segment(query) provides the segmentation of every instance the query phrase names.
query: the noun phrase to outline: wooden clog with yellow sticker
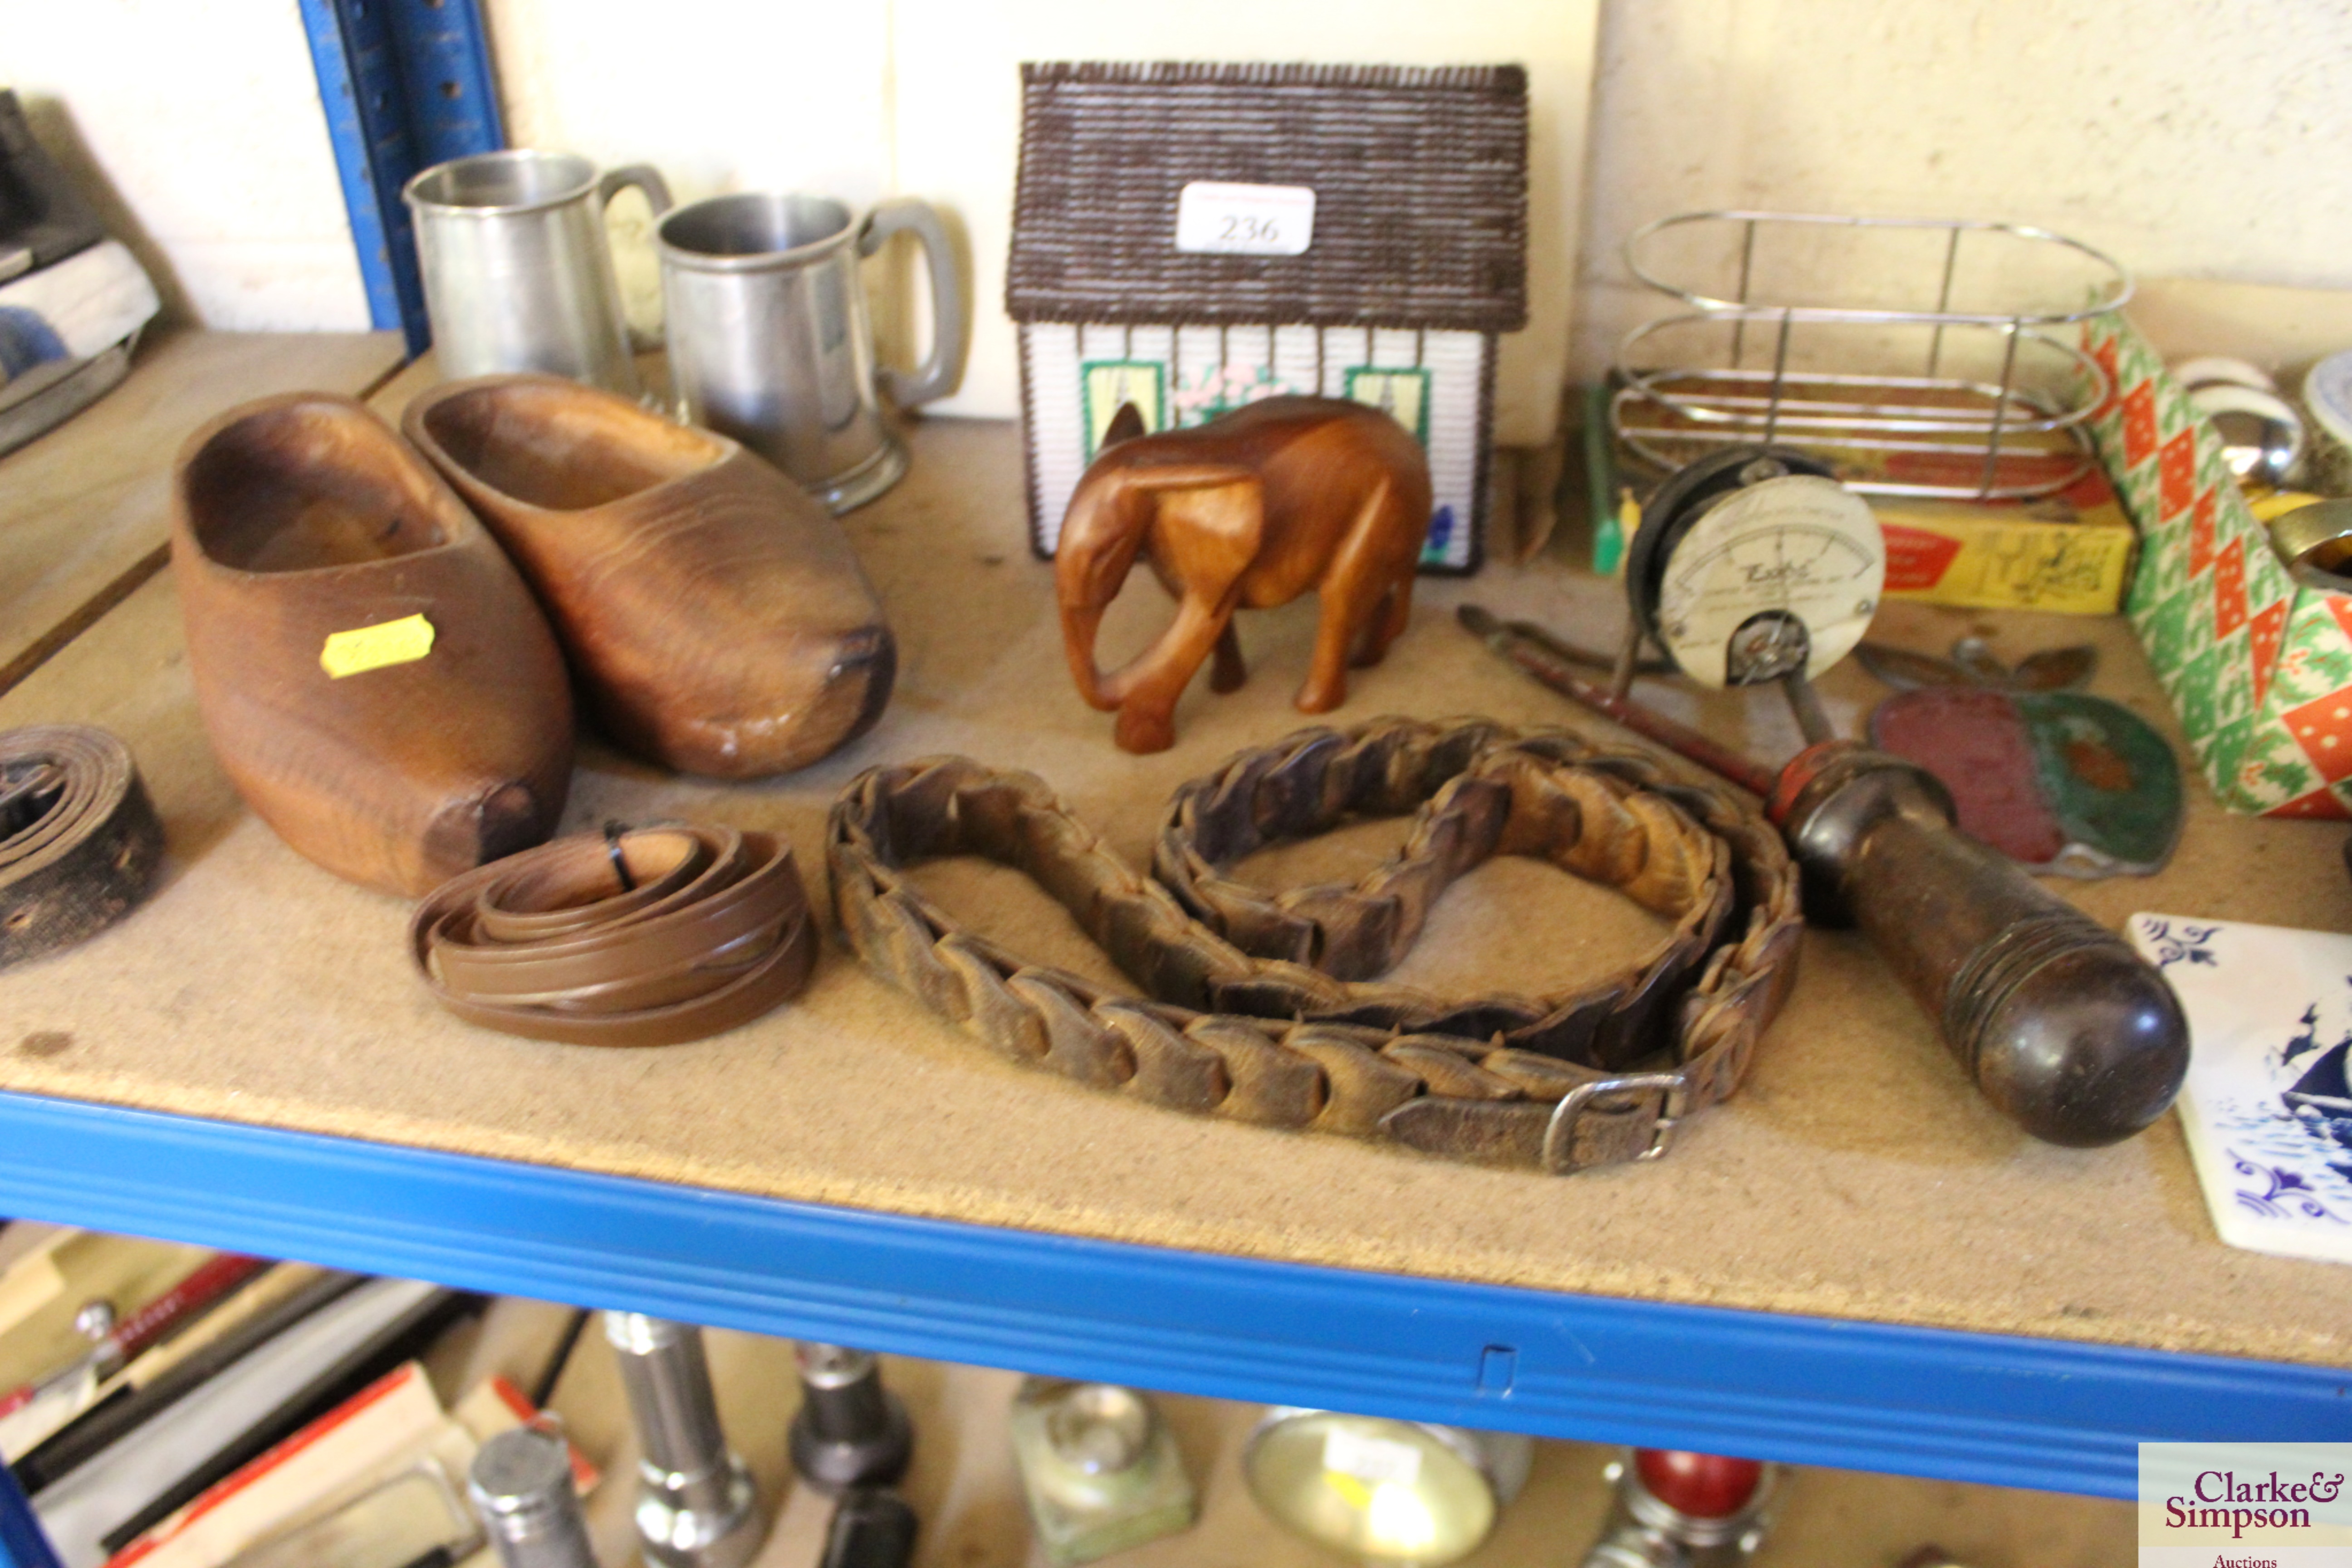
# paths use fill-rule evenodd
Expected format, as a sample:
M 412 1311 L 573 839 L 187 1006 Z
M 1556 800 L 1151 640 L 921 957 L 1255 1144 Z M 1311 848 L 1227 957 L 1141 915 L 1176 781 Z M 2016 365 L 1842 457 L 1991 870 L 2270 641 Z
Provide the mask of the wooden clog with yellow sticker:
M 418 896 L 459 872 L 542 841 L 557 824 L 568 785 L 572 745 L 572 700 L 560 651 L 526 585 L 479 522 L 395 431 L 356 402 L 325 394 L 294 394 L 245 405 L 192 436 L 175 467 L 171 546 L 198 703 L 214 749 L 241 796 L 293 848 L 339 876 L 400 894 Z

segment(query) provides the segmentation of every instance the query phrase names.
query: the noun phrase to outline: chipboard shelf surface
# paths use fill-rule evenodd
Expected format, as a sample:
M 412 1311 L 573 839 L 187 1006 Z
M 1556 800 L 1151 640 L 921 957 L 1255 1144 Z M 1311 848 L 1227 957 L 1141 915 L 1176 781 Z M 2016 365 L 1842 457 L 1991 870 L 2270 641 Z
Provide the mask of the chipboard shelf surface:
M 986 1365 L 1116 1378 L 1145 1386 L 2013 1485 L 2126 1496 L 2142 1436 L 2352 1437 L 2352 1320 L 2336 1268 L 2225 1249 L 2213 1236 L 2174 1124 L 2105 1152 L 2038 1146 L 1983 1106 L 1868 949 L 1837 933 L 1809 934 L 1801 981 L 1738 1098 L 1695 1121 L 1664 1161 L 1562 1179 L 1457 1166 L 1344 1141 L 1181 1117 L 1001 1063 L 829 950 L 803 999 L 719 1040 L 637 1053 L 550 1046 L 474 1030 L 436 1011 L 405 967 L 401 902 L 340 883 L 287 851 L 235 798 L 202 739 L 168 571 L 127 597 L 0 700 L 0 726 L 71 718 L 108 725 L 131 743 L 164 819 L 173 858 L 149 905 L 83 947 L 0 974 L 0 1211 Z M 1244 622 L 1253 681 L 1234 697 L 1188 696 L 1173 752 L 1129 759 L 1067 689 L 1045 569 L 1024 553 L 1017 436 L 1010 426 L 938 421 L 917 428 L 909 480 L 846 523 L 902 638 L 899 692 L 880 727 L 845 753 L 786 780 L 721 787 L 584 748 L 565 826 L 687 816 L 783 831 L 820 899 L 819 825 L 832 795 L 863 766 L 948 750 L 1035 769 L 1134 861 L 1175 784 L 1303 721 L 1286 705 L 1314 629 L 1311 602 Z M 1449 612 L 1464 597 L 1605 638 L 1613 588 L 1548 563 L 1422 589 L 1412 630 L 1332 721 L 1478 711 L 1518 724 L 1581 722 L 1462 635 Z M 1597 973 L 1643 935 L 1618 900 L 1524 862 L 1485 867 L 1446 898 L 1410 966 L 1423 984 L 1532 984 L 1532 973 Z M 2163 878 L 2064 889 L 2110 924 L 2137 907 L 2315 927 L 2344 924 L 2352 902 L 2326 826 L 2227 819 L 2199 793 L 2186 840 Z M 1100 973 L 1060 912 L 1003 878 L 948 865 L 925 884 L 1018 952 Z M 2017 616 L 1997 627 L 1997 652 L 2093 639 L 2105 689 L 2171 731 L 2160 700 L 2121 625 Z M 1395 837 L 1376 824 L 1244 869 L 1272 880 L 1370 864 Z M 1767 756 L 1795 749 L 1778 713 L 1674 693 L 1684 715 Z M 1969 616 L 1897 605 L 1880 635 L 1940 648 Z M 1108 655 L 1140 642 L 1164 607 L 1140 581 L 1114 614 Z M 1833 714 L 1849 724 L 1877 691 L 1852 668 L 1823 683 Z M 375 398 L 390 413 L 430 377 L 417 365 Z

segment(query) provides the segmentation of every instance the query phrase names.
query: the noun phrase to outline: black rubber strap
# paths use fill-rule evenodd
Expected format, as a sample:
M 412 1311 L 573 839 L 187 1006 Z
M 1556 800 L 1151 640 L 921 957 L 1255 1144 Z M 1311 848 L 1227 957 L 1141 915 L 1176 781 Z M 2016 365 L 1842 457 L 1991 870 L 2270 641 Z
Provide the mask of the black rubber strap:
M 0 968 L 79 942 L 122 917 L 145 895 L 162 862 L 163 830 L 126 745 L 107 731 L 83 725 L 33 726 L 0 733 Z

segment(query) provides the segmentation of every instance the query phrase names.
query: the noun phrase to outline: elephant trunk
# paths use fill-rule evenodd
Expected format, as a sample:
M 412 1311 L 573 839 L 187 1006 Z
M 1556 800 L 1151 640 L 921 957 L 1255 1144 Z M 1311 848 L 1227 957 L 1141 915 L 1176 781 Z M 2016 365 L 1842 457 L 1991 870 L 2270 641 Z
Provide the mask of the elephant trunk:
M 1056 591 L 1066 657 L 1082 700 L 1097 710 L 1116 710 L 1132 682 L 1133 664 L 1106 677 L 1096 662 L 1097 639 L 1105 612 L 1122 587 L 1141 549 L 1149 520 L 1148 498 L 1129 485 L 1124 474 L 1091 474 L 1083 480 L 1066 517 L 1055 554 Z
M 1066 655 L 1074 679 L 1083 700 L 1097 710 L 1116 710 L 1120 699 L 1107 692 L 1108 680 L 1095 661 L 1095 647 L 1104 608 L 1100 605 L 1071 603 L 1066 600 L 1061 605 L 1061 622 Z

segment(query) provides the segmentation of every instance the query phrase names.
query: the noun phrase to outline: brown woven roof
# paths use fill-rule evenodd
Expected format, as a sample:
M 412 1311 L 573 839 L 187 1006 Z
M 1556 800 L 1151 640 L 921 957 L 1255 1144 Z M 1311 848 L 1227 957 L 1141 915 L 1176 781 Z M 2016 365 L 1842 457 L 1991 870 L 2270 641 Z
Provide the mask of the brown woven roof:
M 1024 63 L 1023 135 L 1007 287 L 1007 310 L 1019 321 L 1273 323 L 1514 330 L 1526 323 L 1527 102 L 1525 72 L 1519 66 L 1438 68 Z M 1185 254 L 1172 247 L 1180 190 L 1193 180 L 1311 186 L 1318 195 L 1311 247 L 1297 258 Z

